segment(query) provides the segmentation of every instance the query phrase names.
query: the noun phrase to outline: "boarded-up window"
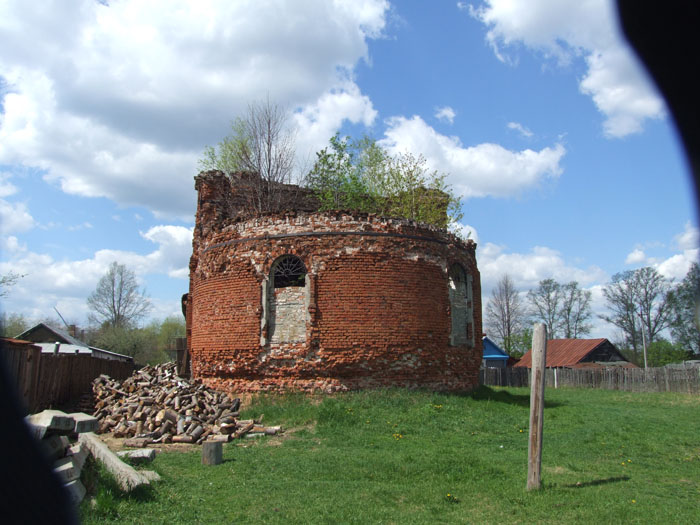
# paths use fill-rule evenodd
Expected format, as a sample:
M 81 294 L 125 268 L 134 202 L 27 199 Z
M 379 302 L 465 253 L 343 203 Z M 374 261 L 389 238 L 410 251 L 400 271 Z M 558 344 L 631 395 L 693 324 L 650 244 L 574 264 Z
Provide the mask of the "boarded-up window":
M 292 255 L 287 255 L 279 258 L 273 265 L 271 269 L 271 285 L 268 289 L 269 313 L 269 342 L 273 344 L 302 342 L 306 341 L 306 317 L 308 292 L 306 268 L 300 258 Z
M 472 280 L 470 275 L 468 275 L 460 265 L 456 264 L 451 267 L 448 275 L 449 281 L 449 298 L 451 314 L 451 323 L 450 344 L 453 346 L 468 345 L 474 347 Z

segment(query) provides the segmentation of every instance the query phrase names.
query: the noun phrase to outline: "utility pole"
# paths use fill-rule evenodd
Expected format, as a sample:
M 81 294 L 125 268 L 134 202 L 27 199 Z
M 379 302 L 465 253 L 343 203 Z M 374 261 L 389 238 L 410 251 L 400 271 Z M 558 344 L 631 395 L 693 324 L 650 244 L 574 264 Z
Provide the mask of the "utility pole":
M 643 345 L 644 367 L 645 371 L 647 368 L 647 350 L 645 336 L 644 322 L 643 313 L 641 309 L 640 308 L 639 316 L 640 316 Z

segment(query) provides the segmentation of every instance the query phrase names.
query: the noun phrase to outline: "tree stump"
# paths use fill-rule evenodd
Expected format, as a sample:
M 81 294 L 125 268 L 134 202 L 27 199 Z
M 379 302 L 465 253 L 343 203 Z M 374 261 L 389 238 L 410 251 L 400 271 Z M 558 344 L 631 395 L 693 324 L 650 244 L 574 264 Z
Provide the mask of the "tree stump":
M 223 446 L 222 442 L 209 441 L 205 441 L 202 445 L 202 465 L 217 465 L 223 462 Z

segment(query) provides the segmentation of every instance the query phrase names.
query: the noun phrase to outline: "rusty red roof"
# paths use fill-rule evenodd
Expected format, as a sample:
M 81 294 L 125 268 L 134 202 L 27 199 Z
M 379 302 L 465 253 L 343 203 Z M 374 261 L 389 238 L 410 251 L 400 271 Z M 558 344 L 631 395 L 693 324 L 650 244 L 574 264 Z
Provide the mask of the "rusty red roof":
M 604 338 L 596 339 L 553 339 L 547 341 L 546 367 L 572 367 L 578 363 L 599 346 L 608 340 Z M 514 367 L 524 367 L 531 368 L 532 364 L 531 351 L 530 349 Z

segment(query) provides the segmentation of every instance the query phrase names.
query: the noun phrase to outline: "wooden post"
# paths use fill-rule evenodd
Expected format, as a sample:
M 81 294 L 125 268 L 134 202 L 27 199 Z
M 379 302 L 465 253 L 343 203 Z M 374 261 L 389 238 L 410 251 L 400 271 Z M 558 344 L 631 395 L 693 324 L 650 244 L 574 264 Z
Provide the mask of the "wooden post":
M 202 465 L 217 465 L 223 462 L 223 455 L 222 442 L 206 441 L 202 443 Z
M 530 406 L 527 490 L 539 490 L 541 486 L 541 463 L 543 420 L 545 375 L 547 332 L 544 324 L 539 323 L 534 325 L 532 343 L 532 372 Z

